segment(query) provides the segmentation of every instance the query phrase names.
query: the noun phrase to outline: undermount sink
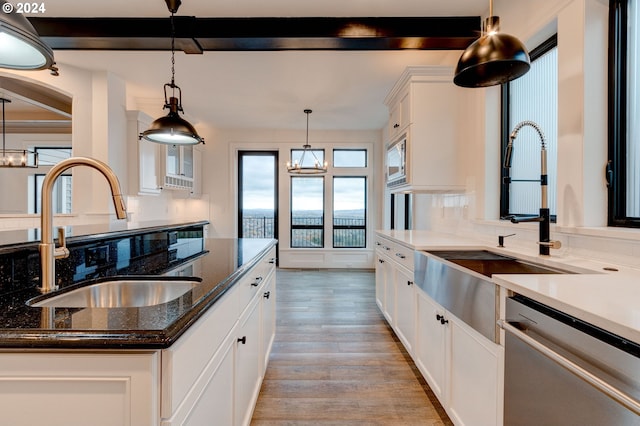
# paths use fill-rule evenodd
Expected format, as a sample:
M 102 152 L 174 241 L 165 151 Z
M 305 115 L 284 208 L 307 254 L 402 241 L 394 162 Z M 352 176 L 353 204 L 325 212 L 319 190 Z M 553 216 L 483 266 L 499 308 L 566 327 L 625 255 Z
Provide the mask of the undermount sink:
M 167 303 L 184 295 L 198 285 L 200 281 L 196 279 L 190 280 L 183 277 L 179 279 L 161 279 L 155 278 L 143 278 L 109 279 L 93 284 L 67 291 L 57 292 L 37 297 L 27 301 L 27 305 L 34 307 L 94 308 L 144 307 Z
M 565 270 L 494 253 L 486 250 L 451 250 L 447 251 L 429 251 L 431 254 L 489 277 L 495 274 L 571 274 L 575 272 Z

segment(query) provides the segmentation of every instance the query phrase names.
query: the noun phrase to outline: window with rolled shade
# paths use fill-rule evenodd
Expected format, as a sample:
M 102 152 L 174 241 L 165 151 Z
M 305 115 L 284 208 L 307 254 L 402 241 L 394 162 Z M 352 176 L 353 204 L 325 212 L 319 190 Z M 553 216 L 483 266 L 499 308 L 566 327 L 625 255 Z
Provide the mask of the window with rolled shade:
M 548 203 L 553 222 L 556 214 L 557 160 L 557 123 L 558 109 L 557 36 L 553 36 L 531 52 L 531 69 L 523 76 L 502 86 L 503 115 L 502 144 L 502 165 L 504 161 L 504 154 L 511 132 L 518 123 L 528 120 L 537 123 L 544 133 L 547 151 Z M 525 126 L 519 132 L 513 147 L 511 171 L 502 170 L 501 198 L 500 213 L 501 217 L 538 215 L 541 201 L 540 176 L 541 141 L 536 131 L 531 126 Z

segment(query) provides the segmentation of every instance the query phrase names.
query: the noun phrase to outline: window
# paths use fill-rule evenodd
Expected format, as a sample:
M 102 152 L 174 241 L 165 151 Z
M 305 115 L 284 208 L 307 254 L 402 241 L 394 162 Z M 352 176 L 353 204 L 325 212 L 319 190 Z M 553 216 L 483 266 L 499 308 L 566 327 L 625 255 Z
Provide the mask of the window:
M 557 36 L 553 36 L 531 52 L 531 69 L 527 74 L 504 85 L 502 89 L 502 164 L 504 160 L 504 153 L 512 130 L 518 123 L 527 120 L 537 123 L 544 133 L 547 153 L 548 195 L 548 204 L 553 221 L 555 221 L 556 209 L 557 147 Z M 513 146 L 512 165 L 510 169 L 503 168 L 502 175 L 500 210 L 501 217 L 514 216 L 538 216 L 541 202 L 540 177 L 540 159 L 541 141 L 536 131 L 531 126 L 525 126 L 519 132 Z
M 52 193 L 53 213 L 60 214 L 68 214 L 72 212 L 72 175 L 67 173 L 60 176 L 54 184 Z M 47 169 L 52 166 L 63 160 L 72 157 L 72 147 L 35 147 L 34 150 L 38 157 L 39 167 Z M 46 174 L 38 173 L 32 176 L 29 180 L 29 193 L 32 200 L 29 206 L 30 213 L 41 214 L 42 183 Z
M 324 177 L 291 177 L 291 247 L 296 248 L 320 248 L 324 247 Z
M 607 178 L 609 190 L 608 211 L 608 222 L 609 226 L 640 227 L 640 124 L 637 119 L 640 112 L 640 8 L 637 1 L 627 0 L 610 0 L 609 49 L 609 161 L 607 169 Z
M 278 181 L 278 151 L 239 151 L 238 156 L 238 238 L 278 238 L 278 199 L 277 195 Z
M 333 248 L 364 248 L 366 241 L 366 177 L 350 177 L 334 177 L 333 182 Z
M 367 167 L 367 159 L 366 157 L 367 151 L 363 149 L 333 149 L 333 167 L 339 168 L 346 167 L 356 167 L 358 168 Z

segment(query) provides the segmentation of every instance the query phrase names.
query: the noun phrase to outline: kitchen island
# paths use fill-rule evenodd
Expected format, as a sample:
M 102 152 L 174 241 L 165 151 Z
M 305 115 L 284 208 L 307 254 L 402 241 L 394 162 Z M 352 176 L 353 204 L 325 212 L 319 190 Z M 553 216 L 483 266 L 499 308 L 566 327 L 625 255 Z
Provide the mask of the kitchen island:
M 106 308 L 34 308 L 25 303 L 39 295 L 33 284 L 4 295 L 0 303 L 0 387 L 4 396 L 0 401 L 0 424 L 29 425 L 45 422 L 50 425 L 138 425 L 209 424 L 214 418 L 222 424 L 249 424 L 275 333 L 275 239 L 204 239 L 201 233 L 189 238 L 189 233 L 169 234 L 169 244 L 162 243 L 166 263 L 156 261 L 160 255 L 154 251 L 155 266 L 150 270 L 131 264 L 118 269 L 132 275 L 190 278 L 198 280 L 194 288 L 175 300 L 153 306 Z M 128 236 L 127 251 L 138 244 L 156 246 L 156 239 L 137 241 L 134 233 Z M 73 285 L 84 285 L 100 278 L 91 279 Z

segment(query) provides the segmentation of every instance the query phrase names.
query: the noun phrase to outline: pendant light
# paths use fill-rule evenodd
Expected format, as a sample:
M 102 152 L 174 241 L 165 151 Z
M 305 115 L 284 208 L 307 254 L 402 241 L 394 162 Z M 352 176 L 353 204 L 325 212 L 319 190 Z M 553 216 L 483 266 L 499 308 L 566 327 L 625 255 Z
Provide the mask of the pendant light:
M 0 158 L 0 167 L 13 168 L 19 167 L 28 168 L 33 168 L 38 167 L 38 162 L 37 153 L 27 150 L 6 149 L 6 131 L 5 108 L 5 104 L 11 102 L 11 100 L 4 98 L 0 98 L 0 102 L 2 103 L 2 150 Z
M 454 83 L 459 86 L 466 87 L 485 87 L 502 84 L 515 79 L 525 74 L 530 68 L 530 60 L 528 52 L 520 40 L 513 36 L 507 34 L 499 33 L 499 17 L 493 15 L 493 0 L 490 0 L 489 16 L 486 20 L 483 33 L 480 38 L 473 42 L 462 54 L 455 70 Z
M 13 4 L 0 0 L 0 6 L 3 10 L 0 13 L 0 68 L 4 68 L 20 70 L 25 70 L 56 69 L 52 50 L 42 41 L 33 26 L 23 15 L 16 12 Z
M 168 115 L 154 120 L 148 129 L 141 134 L 141 138 L 152 142 L 170 145 L 192 145 L 204 143 L 204 139 L 198 135 L 193 125 L 178 115 L 180 112 L 184 113 L 181 98 L 181 88 L 175 84 L 175 32 L 174 15 L 181 4 L 181 0 L 165 0 L 168 8 L 171 13 L 171 82 L 164 85 L 164 94 L 165 104 L 163 109 L 169 109 Z M 171 96 L 167 98 L 167 89 L 171 90 Z
M 326 173 L 328 165 L 326 161 L 322 162 L 319 160 L 309 145 L 309 114 L 313 113 L 310 108 L 303 111 L 307 116 L 306 135 L 306 142 L 303 146 L 303 151 L 301 157 L 292 164 L 291 162 L 287 162 L 287 171 L 292 174 L 319 174 Z M 309 152 L 313 158 L 313 165 L 305 165 L 305 158 Z

